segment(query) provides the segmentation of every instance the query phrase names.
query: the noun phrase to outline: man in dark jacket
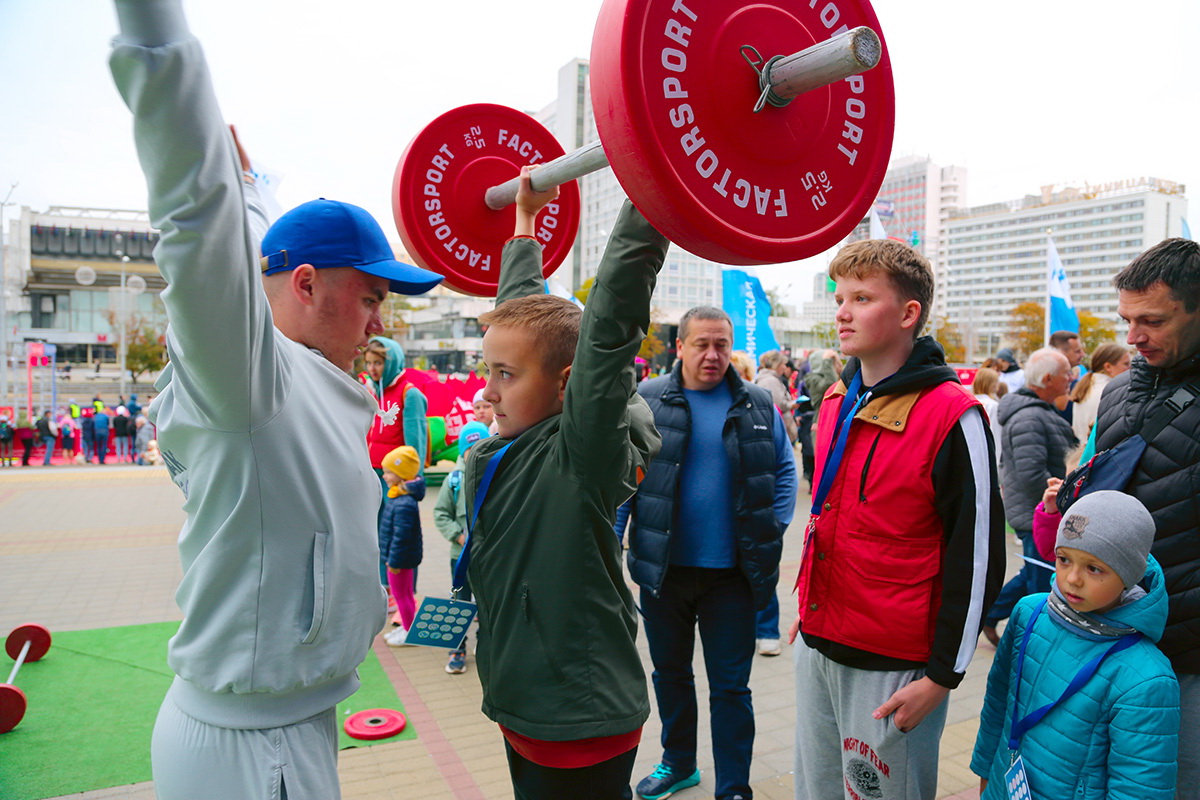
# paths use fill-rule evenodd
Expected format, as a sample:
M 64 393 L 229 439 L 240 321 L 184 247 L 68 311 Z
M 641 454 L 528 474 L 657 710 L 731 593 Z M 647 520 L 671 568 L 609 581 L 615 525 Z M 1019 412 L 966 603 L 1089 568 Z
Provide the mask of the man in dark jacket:
M 1005 517 L 1021 539 L 1024 556 L 1038 562 L 1025 561 L 1019 573 L 1003 587 L 985 620 L 984 634 L 994 645 L 1000 641 L 994 626 L 1008 617 L 1017 601 L 1029 594 L 1049 591 L 1050 565 L 1042 566 L 1032 535 L 1034 510 L 1046 489 L 1048 478 L 1065 479 L 1067 453 L 1079 443 L 1070 425 L 1058 412 L 1055 402 L 1066 394 L 1071 381 L 1071 364 L 1057 348 L 1045 348 L 1034 352 L 1025 364 L 1025 386 L 1001 398 L 997 413 L 1002 429 L 1002 459 L 1001 468 Z
M 630 574 L 639 585 L 647 638 L 654 667 L 653 680 L 662 726 L 663 761 L 636 788 L 641 797 L 654 800 L 700 782 L 696 758 L 697 704 L 692 666 L 696 625 L 698 621 L 709 681 L 717 800 L 750 799 L 749 772 L 754 736 L 754 717 L 748 681 L 755 649 L 755 611 L 765 606 L 777 583 L 783 532 L 792 519 L 797 485 L 792 447 L 769 392 L 741 380 L 730 364 L 733 341 L 732 323 L 724 310 L 699 306 L 683 314 L 676 343 L 679 361 L 669 375 L 640 383 L 638 393 L 648 401 L 663 443 L 637 492 L 616 518 L 619 533 L 632 512 L 628 559 Z
M 1140 255 L 1113 279 L 1119 294 L 1118 313 L 1130 324 L 1127 342 L 1139 350 L 1129 370 L 1111 381 L 1102 394 L 1096 426 L 1097 451 L 1107 449 L 1140 430 L 1168 400 L 1179 408 L 1200 391 L 1200 244 L 1185 239 L 1167 239 Z M 1181 703 L 1177 798 L 1194 797 L 1200 781 L 1200 400 L 1196 400 L 1175 415 L 1168 426 L 1149 442 L 1127 491 L 1149 508 L 1156 525 L 1156 539 L 1151 552 L 1163 567 L 1169 600 L 1167 627 L 1159 645 L 1171 661 L 1180 683 Z

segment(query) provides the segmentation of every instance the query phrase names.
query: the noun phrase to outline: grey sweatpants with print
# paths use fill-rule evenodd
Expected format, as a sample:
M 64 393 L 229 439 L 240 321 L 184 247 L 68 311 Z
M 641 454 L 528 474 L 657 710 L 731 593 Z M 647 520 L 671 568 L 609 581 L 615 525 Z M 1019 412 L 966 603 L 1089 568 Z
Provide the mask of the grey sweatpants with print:
M 900 688 L 924 675 L 923 670 L 893 671 L 871 671 L 847 667 L 830 660 L 798 639 L 794 647 L 797 715 L 795 765 L 795 800 L 934 800 L 936 793 L 939 745 L 948 710 L 948 698 L 930 713 L 922 723 L 905 735 L 896 728 L 891 716 L 876 721 L 871 714 Z
M 211 800 L 215 798 L 236 798 L 240 800 L 336 800 L 341 797 L 337 766 L 337 709 L 332 708 L 308 719 L 282 727 L 259 729 L 224 728 L 199 721 L 180 710 L 168 692 L 158 714 L 151 742 L 152 770 L 157 800 Z

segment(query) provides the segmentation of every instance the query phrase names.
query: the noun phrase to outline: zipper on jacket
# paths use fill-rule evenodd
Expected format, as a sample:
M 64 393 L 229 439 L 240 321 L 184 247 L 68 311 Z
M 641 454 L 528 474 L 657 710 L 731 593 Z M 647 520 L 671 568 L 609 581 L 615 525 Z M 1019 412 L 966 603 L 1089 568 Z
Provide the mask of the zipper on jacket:
M 528 580 L 524 579 L 521 584 L 522 596 L 522 610 L 526 622 L 532 622 L 538 639 L 542 645 L 548 664 L 560 682 L 565 682 L 565 677 L 553 655 L 546 637 L 538 618 L 534 613 L 531 606 Z
M 865 494 L 865 486 L 871 462 L 878 443 L 883 431 L 879 431 L 876 436 L 868 453 L 862 472 L 860 482 L 860 503 L 867 503 L 867 498 Z

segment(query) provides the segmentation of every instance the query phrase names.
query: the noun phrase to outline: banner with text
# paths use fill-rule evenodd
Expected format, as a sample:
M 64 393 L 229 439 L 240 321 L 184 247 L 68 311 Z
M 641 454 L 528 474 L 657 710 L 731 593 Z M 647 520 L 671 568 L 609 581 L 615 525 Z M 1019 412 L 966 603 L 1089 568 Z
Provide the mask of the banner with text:
M 780 348 L 769 324 L 771 306 L 758 278 L 738 269 L 723 269 L 723 304 L 733 323 L 734 349 L 748 352 L 756 364 L 761 353 Z

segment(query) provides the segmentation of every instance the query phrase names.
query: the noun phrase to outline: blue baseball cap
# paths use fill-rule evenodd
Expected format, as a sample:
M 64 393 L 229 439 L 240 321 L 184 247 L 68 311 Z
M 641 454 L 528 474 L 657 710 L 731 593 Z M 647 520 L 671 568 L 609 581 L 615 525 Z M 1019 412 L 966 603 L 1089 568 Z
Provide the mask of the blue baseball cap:
M 430 290 L 443 280 L 443 276 L 416 266 L 397 261 L 380 226 L 365 209 L 351 204 L 321 198 L 303 204 L 285 213 L 270 228 L 262 240 L 263 274 L 270 275 L 306 264 L 319 268 L 351 267 L 368 274 L 388 279 L 391 292 L 409 295 L 421 294 Z

